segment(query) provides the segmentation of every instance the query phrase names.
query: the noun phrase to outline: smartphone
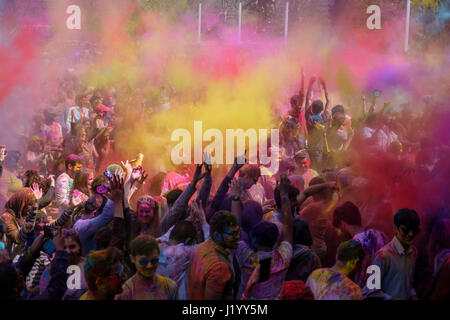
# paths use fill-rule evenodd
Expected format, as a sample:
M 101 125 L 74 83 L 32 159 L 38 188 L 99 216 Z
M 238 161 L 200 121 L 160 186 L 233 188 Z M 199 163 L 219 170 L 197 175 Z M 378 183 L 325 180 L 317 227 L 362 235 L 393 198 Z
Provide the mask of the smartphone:
M 260 266 L 261 264 L 260 273 L 260 277 L 258 282 L 264 282 L 268 280 L 270 276 L 271 258 L 267 258 L 267 259 L 260 260 Z
M 51 257 L 56 250 L 56 249 L 54 245 L 53 240 L 50 239 L 46 241 L 42 249 L 42 251 L 43 251 Z

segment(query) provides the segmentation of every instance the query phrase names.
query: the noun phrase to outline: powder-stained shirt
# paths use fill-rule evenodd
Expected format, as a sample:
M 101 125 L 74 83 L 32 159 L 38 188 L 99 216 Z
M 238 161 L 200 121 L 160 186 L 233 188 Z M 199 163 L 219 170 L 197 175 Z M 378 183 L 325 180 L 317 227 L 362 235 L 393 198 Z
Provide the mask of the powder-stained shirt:
M 364 250 L 365 254 L 361 267 L 361 271 L 355 275 L 355 282 L 363 288 L 369 275 L 367 272 L 368 267 L 373 264 L 373 260 L 377 251 L 381 249 L 385 245 L 388 243 L 388 239 L 386 235 L 382 232 L 374 229 L 369 229 L 357 234 L 352 238 L 361 244 Z
M 210 239 L 200 244 L 192 253 L 191 264 L 188 275 L 189 289 L 189 300 L 205 300 L 206 287 L 210 291 L 216 292 L 219 296 L 221 294 L 222 300 L 229 300 L 233 299 L 232 290 L 235 278 L 234 270 L 230 260 L 228 251 L 221 247 L 212 240 Z
M 410 246 L 406 251 L 396 237 L 394 236 L 393 240 L 387 244 L 376 253 L 373 265 L 374 264 L 380 267 L 381 277 L 381 288 L 382 292 L 395 299 L 407 300 L 416 297 L 416 293 L 413 287 L 413 276 L 417 255 L 417 250 L 414 246 Z
M 71 192 L 73 188 L 73 180 L 68 174 L 64 172 L 57 178 L 55 186 L 55 192 L 56 202 L 59 209 L 60 216 L 63 212 L 64 208 L 70 205 L 71 199 Z
M 159 264 L 156 273 L 174 280 L 177 284 L 179 289 L 178 291 L 180 300 L 186 300 L 189 298 L 188 293 L 188 271 L 191 260 L 191 256 L 197 245 L 185 245 L 183 242 L 176 245 L 169 245 L 168 242 L 170 234 L 174 227 L 171 227 L 167 233 L 158 239 L 160 241 L 164 241 L 160 245 L 160 249 L 161 251 Z M 209 225 L 205 223 L 202 227 L 205 238 L 209 238 Z
M 361 300 L 363 299 L 361 288 L 344 274 L 332 270 L 328 268 L 321 268 L 312 272 L 307 281 L 306 284 L 312 291 L 315 300 Z
M 123 286 L 123 292 L 115 297 L 115 300 L 177 300 L 177 294 L 178 288 L 175 282 L 168 278 L 155 274 L 151 281 L 147 281 L 142 277 L 138 274 L 136 274 L 126 281 Z
M 273 300 L 277 298 L 281 292 L 283 283 L 287 273 L 293 254 L 292 245 L 288 242 L 284 241 L 276 248 L 270 252 L 254 251 L 249 247 L 245 241 L 240 241 L 235 254 L 241 271 L 241 280 L 238 297 L 241 297 L 245 289 L 245 287 L 252 273 L 259 262 L 264 259 L 271 258 L 270 275 L 267 281 L 256 284 L 252 293 L 251 299 L 262 300 Z

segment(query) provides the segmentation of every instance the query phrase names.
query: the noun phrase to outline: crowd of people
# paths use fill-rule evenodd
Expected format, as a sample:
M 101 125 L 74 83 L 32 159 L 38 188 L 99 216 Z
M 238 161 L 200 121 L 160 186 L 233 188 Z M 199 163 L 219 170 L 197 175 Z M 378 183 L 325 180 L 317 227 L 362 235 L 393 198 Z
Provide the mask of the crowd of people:
M 45 110 L 34 117 L 25 143 L 11 151 L 6 140 L 0 148 L 0 204 L 3 210 L 0 216 L 0 299 L 25 300 L 222 300 L 275 300 L 448 299 L 450 295 L 450 218 L 447 193 L 450 174 L 448 163 L 449 145 L 432 136 L 432 122 L 445 114 L 445 109 L 431 106 L 414 115 L 408 107 L 398 111 L 387 103 L 379 109 L 374 95 L 368 108 L 363 96 L 361 111 L 351 118 L 348 107 L 341 105 L 332 106 L 324 79 L 312 77 L 305 88 L 303 75 L 300 91 L 291 97 L 289 110 L 280 124 L 280 147 L 271 146 L 269 151 L 279 153 L 279 171 L 261 176 L 262 166 L 248 163 L 243 155 L 238 156 L 225 174 L 215 174 L 211 163 L 180 165 L 172 172 L 157 172 L 147 169 L 142 155 L 132 160 L 111 161 L 115 148 L 116 124 L 122 119 L 117 107 L 118 93 L 110 88 L 85 89 L 76 81 L 62 80 L 56 96 Z M 69 268 L 80 271 L 80 279 L 71 287 Z M 319 88 L 326 99 L 312 98 L 314 85 Z M 161 104 L 171 103 L 164 96 Z

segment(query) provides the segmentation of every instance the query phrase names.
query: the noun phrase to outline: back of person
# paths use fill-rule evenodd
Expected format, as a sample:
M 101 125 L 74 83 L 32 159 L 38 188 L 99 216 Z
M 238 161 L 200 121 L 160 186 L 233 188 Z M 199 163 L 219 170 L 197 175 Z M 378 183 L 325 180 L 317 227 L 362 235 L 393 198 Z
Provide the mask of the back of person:
M 306 284 L 313 293 L 315 300 L 362 300 L 361 288 L 348 278 L 345 274 L 334 271 L 328 268 L 322 268 L 314 271 L 307 280 Z
M 191 265 L 188 273 L 189 293 L 189 300 L 205 300 L 206 288 L 222 292 L 222 299 L 232 300 L 232 285 L 234 282 L 234 274 L 232 265 L 228 257 L 227 252 L 220 250 L 216 244 L 210 239 L 197 246 L 193 252 L 191 260 Z M 223 288 L 224 282 L 225 284 L 225 288 Z

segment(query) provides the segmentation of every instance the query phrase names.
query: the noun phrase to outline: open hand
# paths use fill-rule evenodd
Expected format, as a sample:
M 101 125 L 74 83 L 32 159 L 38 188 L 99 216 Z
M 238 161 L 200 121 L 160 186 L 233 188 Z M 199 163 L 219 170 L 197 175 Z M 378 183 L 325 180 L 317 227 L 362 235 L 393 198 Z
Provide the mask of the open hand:
M 37 183 L 33 183 L 31 187 L 31 189 L 34 195 L 36 201 L 39 201 L 42 197 L 43 194 L 42 190 Z

